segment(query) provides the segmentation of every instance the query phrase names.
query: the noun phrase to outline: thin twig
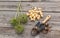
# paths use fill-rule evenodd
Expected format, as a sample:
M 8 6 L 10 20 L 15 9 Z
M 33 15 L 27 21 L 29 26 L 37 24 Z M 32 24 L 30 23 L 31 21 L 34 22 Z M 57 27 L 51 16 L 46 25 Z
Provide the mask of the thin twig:
M 19 24 L 20 24 L 19 16 L 21 15 L 21 11 L 22 7 L 21 5 L 21 1 L 19 2 L 18 3 L 17 8 L 17 12 L 15 18 L 18 18 Z

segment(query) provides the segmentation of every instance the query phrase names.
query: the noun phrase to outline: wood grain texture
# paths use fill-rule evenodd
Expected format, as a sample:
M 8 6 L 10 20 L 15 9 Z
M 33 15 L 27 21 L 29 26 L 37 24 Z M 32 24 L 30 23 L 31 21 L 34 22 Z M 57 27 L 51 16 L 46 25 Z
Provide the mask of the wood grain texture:
M 42 0 L 0 0 L 0 2 L 20 2 L 18 1 L 27 2 L 37 2 Z
M 10 27 L 12 25 L 9 24 L 9 20 L 16 15 L 17 12 L 5 11 L 0 11 L 0 27 Z M 44 18 L 41 19 L 44 20 L 47 15 L 51 15 L 52 17 L 50 21 L 49 22 L 50 24 L 56 26 L 54 25 L 59 26 L 60 20 L 60 13 L 56 13 L 48 12 L 43 12 L 44 14 Z M 23 13 L 28 13 L 26 12 L 20 12 Z M 56 17 L 56 15 L 57 15 L 57 16 Z
M 39 1 L 44 2 L 60 2 L 60 0 L 0 0 L 0 2 L 17 2 L 15 1 L 19 2 L 17 1 L 29 2 L 35 1 L 35 2 Z
M 21 0 L 0 0 L 0 1 L 21 1 Z M 23 0 L 22 0 L 23 1 Z M 27 1 L 27 0 L 26 1 Z
M 24 30 L 23 34 L 19 35 L 17 35 L 15 31 L 12 27 L 9 21 L 11 18 L 15 16 L 17 12 L 16 13 L 17 6 L 19 1 L 21 1 L 21 0 L 0 0 L 0 38 L 60 38 L 60 1 L 59 3 L 60 0 L 37 0 L 38 1 L 42 1 L 40 2 L 30 2 L 33 0 L 22 0 L 22 1 L 21 5 L 22 3 L 22 11 L 21 9 L 22 12 L 20 13 L 27 13 L 28 10 L 32 8 L 30 7 L 36 6 L 37 7 L 41 7 L 44 14 L 44 17 L 40 20 L 43 21 L 47 15 L 51 15 L 52 16 L 50 21 L 48 22 L 51 27 L 52 25 L 51 32 L 48 32 L 48 34 L 45 34 L 41 33 L 36 36 L 32 37 L 34 36 L 31 36 L 31 30 L 37 22 L 36 20 L 36 22 L 32 22 L 28 21 L 28 23 L 24 25 L 25 30 Z M 36 0 L 35 0 L 35 1 L 36 1 Z
M 58 2 L 50 2 L 52 3 L 48 2 L 23 2 L 21 3 L 22 7 L 21 11 L 27 11 L 33 7 L 35 6 L 36 7 L 41 7 L 43 11 L 51 11 L 56 12 L 60 12 L 60 3 Z M 19 2 L 0 2 L 0 11 L 16 11 L 18 3 Z
M 6 11 L 0 11 L 0 37 L 3 38 L 11 38 L 9 37 L 14 38 L 34 38 L 38 37 L 41 38 L 39 37 L 44 38 L 57 38 L 58 37 L 59 38 L 60 36 L 59 32 L 60 34 L 60 18 L 59 20 L 60 16 L 60 13 L 56 13 L 55 11 L 55 13 L 51 12 L 42 12 L 44 13 L 44 17 L 43 20 L 47 15 L 51 15 L 52 17 L 50 21 L 49 20 L 49 25 L 52 26 L 51 30 L 52 31 L 47 34 L 40 33 L 39 35 L 34 37 L 32 36 L 31 35 L 31 30 L 37 22 L 32 22 L 28 21 L 28 23 L 23 26 L 25 26 L 25 30 L 22 35 L 20 35 L 18 36 L 15 31 L 12 27 L 13 26 L 9 25 L 9 20 L 13 17 L 15 16 L 16 12 Z M 26 12 L 21 12 L 24 13 L 28 13 Z M 56 17 L 56 15 L 57 15 L 57 16 Z M 2 20 L 3 20 L 4 21 L 2 21 Z M 2 23 L 2 26 L 1 24 Z

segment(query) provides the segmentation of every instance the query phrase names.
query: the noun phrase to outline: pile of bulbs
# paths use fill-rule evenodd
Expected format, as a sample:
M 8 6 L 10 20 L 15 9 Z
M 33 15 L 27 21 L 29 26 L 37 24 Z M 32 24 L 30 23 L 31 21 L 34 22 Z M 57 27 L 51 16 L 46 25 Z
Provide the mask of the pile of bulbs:
M 41 8 L 34 7 L 34 8 L 28 11 L 30 13 L 27 13 L 27 15 L 30 19 L 32 21 L 38 20 L 42 18 L 43 16 L 43 14 Z

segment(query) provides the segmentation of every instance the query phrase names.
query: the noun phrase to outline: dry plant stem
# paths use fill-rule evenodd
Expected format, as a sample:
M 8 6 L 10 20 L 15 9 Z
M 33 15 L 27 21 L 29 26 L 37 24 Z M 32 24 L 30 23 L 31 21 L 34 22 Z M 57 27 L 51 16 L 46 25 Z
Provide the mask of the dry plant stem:
M 20 1 L 17 6 L 17 12 L 15 18 L 19 18 L 19 15 L 21 15 L 21 10 L 22 6 L 21 5 L 21 1 Z M 20 20 L 19 23 L 20 25 Z
M 21 13 L 21 7 L 22 9 L 21 4 L 21 0 L 18 4 L 17 11 L 17 15 L 18 17 Z

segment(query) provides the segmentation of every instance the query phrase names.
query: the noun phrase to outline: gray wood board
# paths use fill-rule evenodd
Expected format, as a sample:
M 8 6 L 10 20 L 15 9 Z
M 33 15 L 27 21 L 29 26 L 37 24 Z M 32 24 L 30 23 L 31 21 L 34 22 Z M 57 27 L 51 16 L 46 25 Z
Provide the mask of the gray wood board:
M 10 27 L 12 25 L 9 24 L 9 20 L 16 15 L 16 12 L 6 11 L 0 11 L 0 27 Z M 56 26 L 54 25 L 59 26 L 60 20 L 60 13 L 56 13 L 46 12 L 42 12 L 44 13 L 44 17 L 41 19 L 44 20 L 47 15 L 51 15 L 52 17 L 50 21 L 48 22 L 51 23 L 51 25 L 52 25 Z M 26 12 L 20 12 L 23 13 L 28 13 Z
M 38 35 L 33 37 L 33 36 L 31 36 L 31 30 L 37 22 L 37 21 L 36 22 L 30 22 L 29 20 L 28 23 L 24 25 L 25 30 L 24 31 L 23 34 L 20 35 L 17 35 L 14 29 L 12 27 L 10 24 L 9 20 L 16 15 L 16 8 L 17 8 L 17 4 L 18 4 L 18 2 L 0 2 L 0 38 L 60 38 L 60 13 L 59 12 L 60 12 L 60 3 L 59 2 L 22 2 L 22 5 L 23 7 L 22 7 L 22 11 L 28 11 L 29 9 L 31 9 L 32 6 L 41 7 L 44 12 L 43 13 L 44 13 L 44 17 L 41 19 L 41 21 L 44 20 L 47 15 L 51 15 L 52 17 L 51 18 L 51 20 L 48 22 L 50 26 L 52 26 L 52 28 L 51 28 L 51 32 L 49 32 L 47 34 L 43 34 L 43 33 L 38 34 Z M 6 1 L 13 1 L 13 0 L 6 0 Z M 21 13 L 27 13 L 27 12 L 21 12 Z M 0 1 L 5 1 L 5 0 L 0 0 Z M 51 0 L 51 1 L 55 1 L 55 0 Z M 59 1 L 59 0 L 56 0 L 56 1 Z M 31 5 L 33 5 L 31 6 Z M 58 12 L 58 13 L 57 12 Z
M 56 2 L 49 3 L 51 2 L 22 2 L 21 5 L 22 5 L 22 9 L 20 10 L 25 11 L 27 11 L 33 7 L 38 7 L 42 8 L 43 11 L 51 11 L 60 12 L 60 3 L 58 2 L 54 3 Z M 0 2 L 0 11 L 16 11 L 17 9 L 18 2 Z
M 11 2 L 15 2 L 18 1 L 16 2 L 20 1 L 26 2 L 30 1 L 28 2 L 33 1 L 37 1 L 48 2 L 59 2 L 60 0 L 0 0 L 2 2 L 8 2 L 6 1 Z
M 44 19 L 47 15 L 51 15 L 52 17 L 50 21 L 49 20 L 49 25 L 52 26 L 51 30 L 52 31 L 47 33 L 49 34 L 45 34 L 41 33 L 36 36 L 35 37 L 31 36 L 31 30 L 37 22 L 32 22 L 28 21 L 28 23 L 24 25 L 25 27 L 24 26 L 25 29 L 23 33 L 24 34 L 18 35 L 17 35 L 15 31 L 9 23 L 9 20 L 13 17 L 15 16 L 16 12 L 6 11 L 0 11 L 0 38 L 59 38 L 60 36 L 60 13 L 56 13 L 55 11 L 55 13 L 51 12 L 43 12 L 44 14 L 44 18 L 41 19 Z M 24 13 L 28 13 L 26 12 L 21 12 Z

